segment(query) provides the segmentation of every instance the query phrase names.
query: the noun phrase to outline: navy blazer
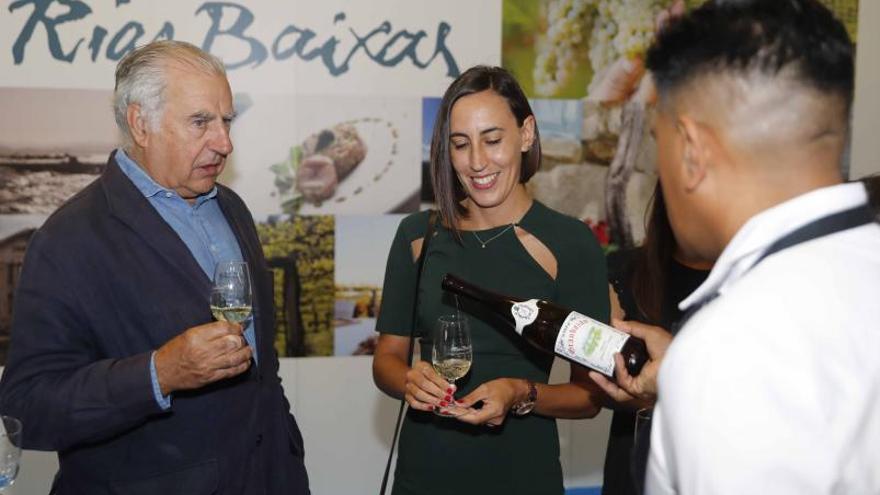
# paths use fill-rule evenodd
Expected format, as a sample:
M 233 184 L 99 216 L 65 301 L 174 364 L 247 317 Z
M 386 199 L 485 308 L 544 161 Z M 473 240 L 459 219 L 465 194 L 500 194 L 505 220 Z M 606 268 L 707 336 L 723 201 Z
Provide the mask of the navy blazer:
M 212 321 L 209 305 L 210 281 L 180 238 L 121 171 L 112 154 L 104 174 L 57 210 L 31 238 L 15 299 L 11 348 L 0 386 L 0 412 L 22 419 L 24 448 L 58 451 L 60 467 L 52 493 L 95 495 L 306 494 L 310 492 L 303 462 L 303 441 L 282 390 L 274 346 L 273 277 L 266 264 L 252 217 L 242 200 L 228 188 L 218 184 L 217 200 L 252 270 L 256 343 L 260 363 L 241 375 L 196 390 L 175 392 L 171 409 L 163 412 L 154 399 L 149 370 L 150 353 L 188 328 Z

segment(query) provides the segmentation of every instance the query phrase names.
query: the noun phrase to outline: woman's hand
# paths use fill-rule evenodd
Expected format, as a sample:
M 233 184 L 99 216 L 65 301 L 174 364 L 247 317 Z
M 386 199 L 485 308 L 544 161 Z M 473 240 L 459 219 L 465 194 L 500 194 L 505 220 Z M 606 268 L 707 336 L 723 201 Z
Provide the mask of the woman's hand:
M 457 420 L 476 425 L 485 424 L 490 427 L 499 426 L 503 424 L 511 407 L 528 396 L 528 382 L 522 379 L 508 378 L 499 378 L 482 384 L 463 398 L 457 402 L 457 406 L 465 410 L 457 416 Z M 472 406 L 481 400 L 483 404 L 481 409 L 474 409 Z
M 418 361 L 405 374 L 405 399 L 412 408 L 424 411 L 431 411 L 434 407 L 445 408 L 452 404 L 452 395 L 455 390 L 455 386 L 448 383 L 437 373 L 430 364 L 424 361 Z
M 412 408 L 429 412 L 435 406 L 442 408 L 439 413 L 452 416 L 456 411 L 444 409 L 444 402 L 448 405 L 451 401 L 455 388 L 440 377 L 427 362 L 417 361 L 411 369 L 407 362 L 409 338 L 395 335 L 384 334 L 379 336 L 373 359 L 373 378 L 378 387 L 387 394 L 397 399 L 404 398 Z
M 590 371 L 589 375 L 603 390 L 611 399 L 622 404 L 629 404 L 636 408 L 652 406 L 656 400 L 657 392 L 657 377 L 663 357 L 672 339 L 671 334 L 662 328 L 633 321 L 627 321 L 613 320 L 613 327 L 639 338 L 645 340 L 649 358 L 638 375 L 634 377 L 629 374 L 624 365 L 623 359 L 619 354 L 615 354 L 616 372 L 616 383 L 610 380 L 598 372 Z

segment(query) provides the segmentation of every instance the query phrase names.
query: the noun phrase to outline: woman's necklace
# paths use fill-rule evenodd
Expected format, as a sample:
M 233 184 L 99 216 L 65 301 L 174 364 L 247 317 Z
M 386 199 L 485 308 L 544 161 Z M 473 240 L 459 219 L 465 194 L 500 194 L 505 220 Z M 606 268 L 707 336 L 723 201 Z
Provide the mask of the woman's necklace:
M 489 243 L 496 239 L 515 226 L 515 224 L 511 223 L 504 229 L 490 238 L 488 240 L 484 241 L 477 235 L 476 231 L 471 231 L 474 236 L 480 243 L 482 248 L 486 248 Z

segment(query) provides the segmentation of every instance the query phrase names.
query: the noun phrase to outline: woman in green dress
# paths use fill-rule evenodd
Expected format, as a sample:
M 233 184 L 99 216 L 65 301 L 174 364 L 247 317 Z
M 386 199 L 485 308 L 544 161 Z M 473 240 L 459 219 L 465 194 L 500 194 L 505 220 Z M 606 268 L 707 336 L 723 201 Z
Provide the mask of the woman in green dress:
M 604 257 L 592 233 L 582 222 L 554 211 L 531 198 L 524 185 L 541 163 L 540 143 L 535 118 L 524 93 L 513 77 L 502 68 L 480 66 L 468 70 L 452 83 L 441 102 L 432 140 L 431 177 L 440 214 L 427 250 L 419 288 L 417 321 L 412 321 L 417 264 L 428 225 L 429 212 L 415 213 L 402 220 L 389 255 L 377 328 L 380 335 L 373 362 L 373 378 L 380 389 L 395 398 L 405 398 L 409 407 L 401 432 L 393 494 L 560 494 L 564 492 L 555 418 L 585 418 L 598 414 L 600 393 L 583 368 L 572 364 L 569 383 L 547 385 L 553 358 L 538 351 L 463 299 L 459 311 L 469 320 L 474 356 L 470 372 L 453 386 L 440 377 L 431 366 L 430 334 L 439 316 L 457 312 L 457 301 L 441 291 L 440 280 L 448 272 L 492 290 L 514 296 L 552 300 L 602 321 L 608 321 L 609 307 Z M 416 338 L 422 337 L 421 359 L 409 368 L 406 359 L 412 329 Z M 448 416 L 444 417 L 431 412 L 437 406 Z

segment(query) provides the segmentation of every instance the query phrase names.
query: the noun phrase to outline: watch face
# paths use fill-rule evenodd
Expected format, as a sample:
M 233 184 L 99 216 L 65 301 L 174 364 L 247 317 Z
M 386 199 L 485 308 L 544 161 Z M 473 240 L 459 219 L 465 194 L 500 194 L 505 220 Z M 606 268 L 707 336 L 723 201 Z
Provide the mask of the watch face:
M 529 413 L 533 410 L 535 403 L 533 402 L 526 402 L 519 404 L 515 407 L 514 412 L 515 414 L 520 416 L 525 415 Z

